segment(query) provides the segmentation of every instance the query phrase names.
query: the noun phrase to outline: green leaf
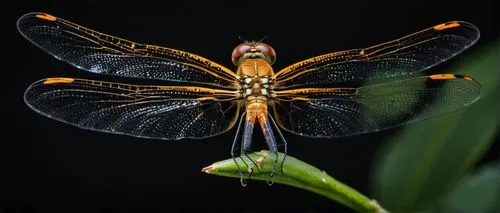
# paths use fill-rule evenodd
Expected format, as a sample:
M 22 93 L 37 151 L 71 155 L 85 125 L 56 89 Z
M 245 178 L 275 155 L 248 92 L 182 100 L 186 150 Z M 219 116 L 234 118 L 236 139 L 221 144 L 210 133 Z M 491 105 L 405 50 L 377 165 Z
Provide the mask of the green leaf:
M 446 200 L 440 212 L 447 213 L 496 213 L 500 212 L 500 163 L 484 167 L 480 171 L 473 175 L 464 179 L 461 183 L 450 195 Z
M 283 165 L 283 173 L 281 173 L 280 167 L 280 163 L 276 165 L 274 177 L 270 176 L 276 162 L 276 155 L 270 152 L 265 151 L 255 152 L 248 155 L 252 162 L 245 157 L 245 162 L 240 158 L 236 158 L 237 165 L 233 159 L 229 159 L 217 162 L 202 169 L 203 172 L 216 175 L 236 178 L 240 178 L 240 174 L 238 169 L 238 164 L 240 167 L 246 179 L 253 169 L 252 175 L 248 178 L 256 180 L 272 181 L 283 184 L 292 186 L 310 191 L 327 197 L 359 212 L 386 212 L 383 208 L 379 206 L 377 202 L 368 198 L 350 187 L 336 180 L 322 171 L 293 157 L 287 155 Z M 283 153 L 278 153 L 278 163 L 283 160 Z
M 372 191 L 379 202 L 388 209 L 394 212 L 400 212 L 423 211 L 435 208 L 442 200 L 444 196 L 452 190 L 457 183 L 471 168 L 492 144 L 500 122 L 500 98 L 496 92 L 499 88 L 500 72 L 499 48 L 500 42 L 497 41 L 473 53 L 469 57 L 464 57 L 458 67 L 447 72 L 467 74 L 473 77 L 482 84 L 482 97 L 477 102 L 466 108 L 446 115 L 409 125 L 399 134 L 392 138 L 379 150 L 375 164 L 372 185 Z

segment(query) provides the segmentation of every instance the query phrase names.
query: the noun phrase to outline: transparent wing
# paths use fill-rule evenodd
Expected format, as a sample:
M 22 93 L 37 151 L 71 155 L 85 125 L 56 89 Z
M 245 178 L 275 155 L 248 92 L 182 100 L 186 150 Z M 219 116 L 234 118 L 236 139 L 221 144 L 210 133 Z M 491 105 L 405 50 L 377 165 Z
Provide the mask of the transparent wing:
M 230 129 L 234 124 L 238 115 L 239 107 L 235 91 L 214 89 L 199 87 L 134 85 L 82 79 L 65 78 L 48 78 L 34 83 L 26 90 L 24 98 L 26 103 L 33 109 L 41 114 L 60 121 L 86 129 L 149 138 L 165 139 L 202 138 L 217 135 Z
M 291 132 L 301 135 L 318 138 L 328 138 L 348 136 L 378 131 L 451 112 L 471 104 L 480 97 L 481 85 L 470 77 L 451 74 L 442 74 L 408 79 L 366 86 L 358 88 L 307 88 L 278 91 L 273 94 L 276 99 L 274 106 L 274 114 L 278 124 L 283 128 Z
M 401 38 L 388 42 L 367 48 L 357 49 L 331 53 L 311 58 L 294 64 L 279 71 L 275 75 L 276 83 L 276 87 L 287 88 L 291 88 L 297 86 L 311 86 L 325 84 L 336 84 L 344 82 L 357 82 L 372 79 L 394 77 L 402 77 L 411 75 L 420 72 L 447 60 L 463 51 L 475 43 L 478 39 L 480 35 L 479 30 L 473 25 L 467 22 L 453 21 L 434 26 Z
M 36 45 L 58 59 L 69 63 L 81 69 L 96 73 L 120 76 L 155 79 L 182 82 L 199 83 L 214 86 L 235 87 L 236 75 L 228 69 L 218 64 L 200 56 L 178 50 L 146 44 L 141 44 L 98 32 L 45 13 L 30 13 L 21 17 L 17 23 L 18 29 L 23 36 Z

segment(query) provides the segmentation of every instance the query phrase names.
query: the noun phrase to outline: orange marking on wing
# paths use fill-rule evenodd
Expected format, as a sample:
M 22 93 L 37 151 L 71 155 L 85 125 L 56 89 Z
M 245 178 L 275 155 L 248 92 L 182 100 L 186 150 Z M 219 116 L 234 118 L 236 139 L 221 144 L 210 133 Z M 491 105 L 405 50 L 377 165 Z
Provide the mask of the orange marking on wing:
M 448 79 L 452 79 L 456 78 L 454 74 L 438 74 L 436 75 L 432 75 L 428 77 L 433 80 Z
M 283 95 L 293 95 L 302 94 L 321 93 L 328 93 L 349 92 L 353 90 L 352 88 L 299 88 L 301 89 L 296 89 L 280 91 L 275 91 L 274 94 L 278 96 Z
M 468 76 L 464 76 L 463 79 L 466 80 L 470 80 L 468 81 L 473 80 L 472 78 Z
M 313 99 L 301 97 L 295 97 L 293 98 L 292 99 L 292 100 L 297 101 L 310 101 Z
M 196 99 L 199 101 L 212 100 L 213 100 L 216 98 L 214 97 L 201 97 Z
M 441 24 L 434 26 L 434 29 L 437 30 L 442 30 L 450 28 L 452 28 L 460 26 L 460 23 L 456 21 L 452 21 L 454 22 L 449 22 Z
M 159 87 L 154 87 L 161 90 L 185 91 L 183 92 L 207 93 L 216 94 L 227 94 L 229 95 L 238 93 L 238 91 L 233 91 L 217 89 L 206 88 L 202 87 L 190 86 L 157 86 Z
M 35 16 L 35 17 L 46 20 L 50 21 L 54 21 L 57 20 L 57 17 L 47 14 L 38 14 L 36 15 Z
M 50 78 L 46 79 L 43 83 L 44 84 L 48 84 L 65 83 L 70 83 L 74 82 L 75 79 L 71 78 Z

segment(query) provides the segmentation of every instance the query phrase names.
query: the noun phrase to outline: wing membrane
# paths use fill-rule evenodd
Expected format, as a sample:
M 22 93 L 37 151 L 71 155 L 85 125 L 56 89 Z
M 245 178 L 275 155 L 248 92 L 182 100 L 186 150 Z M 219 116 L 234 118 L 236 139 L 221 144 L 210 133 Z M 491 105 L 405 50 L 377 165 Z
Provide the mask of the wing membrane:
M 311 58 L 297 63 L 283 69 L 275 74 L 276 82 L 277 87 L 288 88 L 296 86 L 311 86 L 323 84 L 332 84 L 352 81 L 354 82 L 382 78 L 402 77 L 411 75 L 420 72 L 447 60 L 463 51 L 475 43 L 478 39 L 480 34 L 478 29 L 473 25 L 467 22 L 453 21 L 434 26 L 401 38 L 392 41 L 366 48 L 343 51 L 331 53 Z
M 279 100 L 274 103 L 274 114 L 278 124 L 283 128 L 291 132 L 301 135 L 318 138 L 327 138 L 340 137 L 373 132 L 390 128 L 454 111 L 473 103 L 480 97 L 481 86 L 478 82 L 466 76 L 445 74 L 420 77 L 366 86 L 358 88 L 307 88 L 278 91 L 273 95 Z
M 25 102 L 34 110 L 44 115 L 66 123 L 86 129 L 141 137 L 163 139 L 202 138 L 220 134 L 228 130 L 234 125 L 239 109 L 235 91 L 214 89 L 199 87 L 134 85 L 82 79 L 64 78 L 48 78 L 32 84 L 25 92 Z
M 233 87 L 237 76 L 228 69 L 218 64 L 200 56 L 174 49 L 151 45 L 141 44 L 98 32 L 73 23 L 69 21 L 43 13 L 30 13 L 21 17 L 18 21 L 17 26 L 22 35 L 39 47 L 60 60 L 65 61 L 81 69 L 96 73 L 139 78 L 145 78 L 196 83 L 222 87 Z

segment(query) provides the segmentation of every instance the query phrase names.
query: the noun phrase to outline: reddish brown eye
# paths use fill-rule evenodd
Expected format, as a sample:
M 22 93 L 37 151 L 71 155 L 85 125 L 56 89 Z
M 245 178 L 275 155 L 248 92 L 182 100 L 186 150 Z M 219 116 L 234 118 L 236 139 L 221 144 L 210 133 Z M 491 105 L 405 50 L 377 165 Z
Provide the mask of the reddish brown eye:
M 242 59 L 249 58 L 260 58 L 266 60 L 269 64 L 273 64 L 275 62 L 276 58 L 276 54 L 273 48 L 270 46 L 264 43 L 256 42 L 245 42 L 235 47 L 232 53 L 232 61 L 234 65 L 239 66 L 239 63 L 241 63 Z
M 252 46 L 250 44 L 246 43 L 243 43 L 234 48 L 234 49 L 231 56 L 233 64 L 237 65 L 239 60 L 242 55 L 248 52 L 252 49 Z
M 268 63 L 273 64 L 275 62 L 276 58 L 276 54 L 273 48 L 270 46 L 264 43 L 257 43 L 254 48 L 261 52 L 269 59 Z

